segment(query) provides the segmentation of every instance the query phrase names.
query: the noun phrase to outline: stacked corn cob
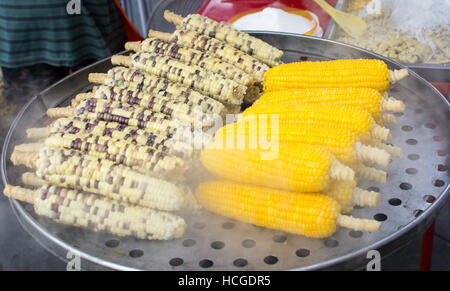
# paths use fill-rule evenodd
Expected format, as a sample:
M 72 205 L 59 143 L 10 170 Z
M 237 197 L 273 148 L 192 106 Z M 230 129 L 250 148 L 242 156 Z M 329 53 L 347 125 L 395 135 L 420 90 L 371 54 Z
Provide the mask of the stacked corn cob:
M 112 65 L 120 65 L 109 70 L 107 74 L 90 74 L 89 81 L 97 85 L 90 92 L 77 95 L 69 107 L 53 108 L 47 111 L 48 117 L 56 119 L 49 126 L 42 128 L 32 128 L 27 131 L 27 137 L 37 141 L 16 146 L 11 157 L 12 162 L 36 170 L 22 175 L 23 184 L 41 188 L 35 191 L 9 186 L 4 190 L 7 196 L 34 204 L 36 212 L 63 223 L 91 228 L 96 231 L 108 231 L 118 235 L 130 235 L 146 239 L 169 239 L 182 236 L 185 226 L 183 218 L 168 212 L 197 210 L 199 206 L 193 195 L 186 195 L 189 189 L 183 182 L 185 171 L 192 168 L 195 157 L 195 148 L 201 148 L 204 141 L 212 137 L 206 132 L 218 118 L 223 118 L 226 113 L 239 111 L 244 98 L 255 100 L 262 92 L 262 74 L 282 56 L 280 51 L 243 33 L 227 31 L 246 39 L 247 45 L 238 50 L 234 42 L 227 44 L 219 37 L 197 47 L 152 36 L 142 42 L 127 43 L 126 48 L 135 52 L 130 56 L 112 56 Z M 276 56 L 263 62 L 251 56 L 255 45 L 261 49 L 255 49 L 255 56 L 260 57 L 259 51 L 277 52 Z M 214 24 L 213 30 L 221 31 L 217 36 L 223 36 L 222 25 Z M 186 27 L 184 33 L 196 33 L 194 28 Z
M 201 161 L 208 170 L 224 181 L 214 181 L 201 184 L 196 193 L 199 202 L 207 209 L 242 221 L 313 237 L 326 237 L 332 235 L 339 226 L 368 231 L 378 231 L 381 225 L 375 221 L 354 218 L 340 214 L 351 211 L 354 205 L 377 206 L 380 194 L 358 188 L 355 177 L 386 182 L 386 172 L 366 165 L 375 163 L 387 168 L 392 156 L 401 156 L 401 149 L 381 142 L 391 139 L 390 130 L 380 125 L 395 122 L 395 118 L 385 112 L 403 112 L 403 102 L 385 96 L 390 81 L 397 81 L 407 75 L 407 70 L 390 72 L 383 62 L 375 60 L 344 60 L 325 62 L 306 62 L 280 65 L 270 69 L 264 75 L 265 92 L 255 104 L 246 110 L 237 122 L 225 126 L 216 132 L 214 139 L 201 153 Z

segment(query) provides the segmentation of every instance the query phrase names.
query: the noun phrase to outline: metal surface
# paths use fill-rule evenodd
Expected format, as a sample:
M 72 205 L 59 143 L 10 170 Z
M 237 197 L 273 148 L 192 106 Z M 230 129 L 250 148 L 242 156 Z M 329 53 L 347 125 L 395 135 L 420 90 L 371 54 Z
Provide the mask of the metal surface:
M 404 65 L 413 70 L 427 80 L 431 82 L 450 82 L 450 65 L 440 64 L 411 63 L 405 63 Z M 331 19 L 324 33 L 323 38 L 334 40 L 338 33 L 343 31 L 338 27 L 333 19 Z M 339 0 L 336 5 L 336 9 L 341 10 L 346 10 L 348 6 L 350 1 L 344 0 Z
M 391 127 L 394 137 L 392 143 L 403 148 L 405 158 L 393 160 L 388 170 L 388 184 L 362 183 L 361 187 L 382 191 L 380 207 L 356 209 L 352 213 L 355 217 L 385 219 L 381 232 L 369 234 L 341 229 L 329 239 L 312 239 L 271 230 L 231 220 L 205 212 L 193 217 L 188 218 L 189 228 L 184 238 L 166 242 L 137 240 L 132 238 L 118 238 L 108 234 L 95 233 L 81 229 L 63 226 L 44 218 L 36 217 L 31 207 L 12 200 L 12 205 L 25 228 L 39 241 L 59 257 L 65 258 L 68 251 L 80 254 L 84 260 L 83 267 L 89 269 L 107 268 L 123 270 L 137 269 L 156 270 L 220 270 L 351 269 L 362 268 L 367 262 L 366 255 L 369 250 L 377 249 L 385 256 L 406 245 L 414 234 L 423 232 L 435 217 L 448 195 L 449 186 L 448 165 L 450 133 L 447 127 L 450 121 L 449 104 L 437 90 L 415 73 L 392 87 L 389 94 L 404 101 L 407 107 L 404 114 L 398 114 L 398 124 Z M 46 108 L 65 102 L 75 94 L 88 88 L 87 77 L 88 72 L 104 72 L 111 65 L 105 60 L 71 76 L 47 90 L 30 102 L 16 118 L 7 136 L 1 158 L 2 178 L 5 183 L 20 184 L 18 178 L 23 169 L 11 165 L 8 160 L 14 145 L 23 142 L 24 129 L 37 124 L 44 114 Z M 399 64 L 351 46 L 327 40 L 290 34 L 266 33 L 262 32 L 255 35 L 285 51 L 284 61 L 295 61 L 304 56 L 314 59 L 381 58 L 393 69 L 402 68 Z

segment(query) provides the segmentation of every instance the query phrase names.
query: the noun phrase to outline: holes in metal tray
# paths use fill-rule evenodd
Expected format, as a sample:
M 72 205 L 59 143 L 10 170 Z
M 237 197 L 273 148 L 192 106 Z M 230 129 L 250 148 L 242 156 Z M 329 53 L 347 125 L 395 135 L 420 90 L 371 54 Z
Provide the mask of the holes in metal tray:
M 274 256 L 268 255 L 270 256 L 267 256 L 264 258 L 264 262 L 269 265 L 273 265 L 277 263 L 278 262 L 278 258 Z
M 374 215 L 374 218 L 375 220 L 380 222 L 388 220 L 387 219 L 387 215 L 382 213 L 378 213 Z
M 247 239 L 248 240 L 244 240 L 242 243 L 242 246 L 246 248 L 253 248 L 256 244 L 257 243 L 253 240 Z
M 380 192 L 380 189 L 379 188 L 375 186 L 372 186 L 366 189 L 369 191 L 378 192 Z
M 307 257 L 310 255 L 310 250 L 302 248 L 300 250 L 299 248 L 296 252 L 296 254 L 297 256 L 302 258 Z
M 225 243 L 221 241 L 215 241 L 211 243 L 211 248 L 218 250 L 219 250 L 225 247 Z
M 363 232 L 359 231 L 352 230 L 349 232 L 349 236 L 353 238 L 360 238 L 363 234 Z
M 393 206 L 398 206 L 402 204 L 402 203 L 401 199 L 397 198 L 392 198 L 390 199 L 389 199 L 388 203 Z
M 437 167 L 437 170 L 443 172 L 447 171 L 448 170 L 448 166 L 441 164 L 440 163 Z
M 415 139 L 407 139 L 406 142 L 406 144 L 411 145 L 417 145 L 418 141 Z
M 410 175 L 414 175 L 418 173 L 418 170 L 415 168 L 407 168 L 405 171 L 406 173 Z
M 287 240 L 287 236 L 285 235 L 274 235 L 272 238 L 273 241 L 277 243 L 282 243 L 286 241 Z
M 427 128 L 431 129 L 435 129 L 436 128 L 436 124 L 432 123 L 426 123 L 424 126 Z
M 211 260 L 207 259 L 204 259 L 199 262 L 199 266 L 203 268 L 209 268 L 213 266 L 214 264 L 215 263 Z
M 423 210 L 417 209 L 413 211 L 413 215 L 416 217 L 420 216 L 423 212 Z
M 195 245 L 196 243 L 196 241 L 192 239 L 184 239 L 182 243 L 184 247 L 191 247 Z
M 133 251 L 132 249 L 129 253 L 129 256 L 133 258 L 139 258 L 143 256 L 144 255 L 144 251 L 143 251 L 139 249 L 135 249 Z
M 442 136 L 433 136 L 433 141 L 438 142 L 442 142 L 444 139 L 444 137 Z
M 235 224 L 232 222 L 226 222 L 222 224 L 222 228 L 226 229 L 230 229 L 234 228 Z
M 425 111 L 421 108 L 417 108 L 415 111 L 416 114 L 421 114 Z
M 237 258 L 239 259 L 234 260 L 233 265 L 237 267 L 244 267 L 248 265 L 248 261 L 242 258 Z
M 445 185 L 445 182 L 443 180 L 437 179 L 435 181 L 434 179 L 433 185 L 436 187 L 441 187 Z
M 182 265 L 184 262 L 185 261 L 181 258 L 172 258 L 169 262 L 170 265 L 175 267 L 178 266 Z
M 433 203 L 436 199 L 436 197 L 432 195 L 426 195 L 423 197 L 425 202 L 429 203 Z
M 408 125 L 403 125 L 401 129 L 406 132 L 409 132 L 413 130 L 413 127 Z
M 193 227 L 200 230 L 205 228 L 205 224 L 200 222 L 195 222 L 197 223 L 194 223 Z
M 120 241 L 116 239 L 113 239 L 109 240 L 105 242 L 105 246 L 109 248 L 115 248 L 119 246 L 120 245 Z
M 408 157 L 408 159 L 412 160 L 415 161 L 413 160 L 418 160 L 420 159 L 420 155 L 418 154 L 409 154 Z
M 400 189 L 405 190 L 409 190 L 413 188 L 413 186 L 409 183 L 404 182 L 400 184 L 399 187 Z
M 339 244 L 337 240 L 333 239 L 325 239 L 324 244 L 326 247 L 331 248 L 337 247 L 338 245 Z

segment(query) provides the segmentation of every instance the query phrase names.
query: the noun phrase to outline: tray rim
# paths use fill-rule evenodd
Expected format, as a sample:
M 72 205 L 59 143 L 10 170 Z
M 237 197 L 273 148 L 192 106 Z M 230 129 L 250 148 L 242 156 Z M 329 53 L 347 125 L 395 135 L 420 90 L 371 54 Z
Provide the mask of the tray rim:
M 399 230 L 368 246 L 351 253 L 312 265 L 290 269 L 288 270 L 315 270 L 322 269 L 338 265 L 351 259 L 363 256 L 370 250 L 379 249 L 390 242 L 407 234 L 422 224 L 429 223 L 432 216 L 435 216 L 445 203 L 450 193 L 450 182 L 445 188 L 434 203 L 424 210 L 422 214 Z M 33 227 L 41 235 L 66 251 L 71 252 L 77 255 L 81 258 L 100 266 L 116 270 L 141 270 L 126 265 L 110 262 L 76 249 L 47 231 L 34 219 L 22 205 L 22 203 L 13 199 L 9 199 L 14 212 L 24 228 L 42 245 L 53 253 L 50 247 L 41 242 L 27 227 Z M 27 108 L 41 95 L 64 82 L 73 76 L 110 59 L 108 57 L 80 70 L 72 75 L 70 75 L 59 81 L 32 98 L 19 112 L 10 126 L 3 145 L 0 160 L 0 167 L 2 178 L 4 185 L 8 184 L 6 174 L 7 152 L 11 138 L 16 127 Z M 389 59 L 383 56 L 355 46 L 333 40 L 310 36 L 306 36 L 293 33 L 283 33 L 263 31 L 250 31 L 251 35 L 273 35 L 295 37 L 302 39 L 314 39 L 323 42 L 327 42 L 347 47 L 368 53 L 369 54 L 399 68 L 407 68 L 407 66 Z M 418 74 L 409 69 L 410 74 L 432 90 L 447 104 L 448 110 L 450 113 L 450 102 L 430 83 Z M 30 223 L 26 227 L 22 224 L 24 222 Z

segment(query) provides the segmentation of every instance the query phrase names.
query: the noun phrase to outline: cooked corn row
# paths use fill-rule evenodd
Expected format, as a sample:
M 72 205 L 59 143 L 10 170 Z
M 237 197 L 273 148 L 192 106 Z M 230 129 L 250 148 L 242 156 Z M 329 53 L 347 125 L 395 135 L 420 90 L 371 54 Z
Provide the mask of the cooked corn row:
M 358 108 L 346 106 L 340 106 L 313 104 L 303 104 L 305 105 L 291 106 L 275 105 L 264 108 L 250 107 L 243 112 L 244 117 L 249 116 L 253 116 L 263 114 L 278 114 L 278 118 L 284 122 L 291 122 L 292 125 L 300 123 L 316 124 L 346 129 L 360 135 L 371 134 L 373 138 L 384 140 L 389 140 L 391 136 L 390 130 L 377 124 L 369 112 Z
M 381 60 L 367 59 L 353 59 L 351 60 L 342 60 L 309 62 L 298 62 L 279 65 L 268 70 L 264 75 L 265 80 L 264 84 L 266 92 L 281 90 L 291 88 L 346 88 L 372 88 L 382 92 L 388 89 L 389 82 L 395 82 L 400 80 L 408 75 L 408 69 L 390 71 L 385 63 Z
M 210 114 L 217 114 L 221 116 L 225 114 L 225 108 L 223 104 L 192 89 L 177 83 L 172 82 L 168 80 L 151 75 L 142 71 L 118 66 L 109 70 L 107 74 L 91 73 L 89 76 L 89 81 L 93 83 L 108 85 L 108 86 L 125 85 L 129 88 L 141 92 L 153 92 L 159 95 L 174 99 L 178 99 L 182 102 L 192 106 L 197 106 L 202 108 L 203 112 Z M 76 105 L 80 102 L 76 101 L 71 105 Z
M 126 104 L 140 107 L 140 109 L 149 110 L 168 115 L 175 119 L 178 119 L 189 122 L 209 122 L 209 116 L 203 112 L 201 108 L 191 105 L 183 103 L 179 100 L 142 92 L 137 92 L 124 86 L 107 86 L 103 85 L 98 87 L 95 93 L 84 93 L 77 95 L 77 100 L 83 99 L 85 100 L 93 98 L 116 102 L 120 102 Z
M 27 129 L 27 138 L 34 139 L 39 139 L 46 138 L 53 132 L 83 133 L 108 136 L 114 139 L 124 140 L 128 140 L 133 144 L 139 144 L 151 147 L 163 151 L 172 151 L 189 154 L 192 150 L 190 143 L 193 141 L 188 139 L 193 136 L 197 139 L 201 139 L 207 141 L 211 138 L 208 134 L 197 131 L 190 127 L 181 127 L 177 128 L 160 126 L 157 122 L 148 124 L 150 130 L 129 126 L 115 122 L 108 122 L 99 120 L 76 117 L 70 118 L 58 118 L 50 127 L 38 128 L 31 128 Z M 170 143 L 166 144 L 166 139 Z
M 109 160 L 104 160 L 94 157 L 85 154 L 77 151 L 62 148 L 48 147 L 43 147 L 39 152 L 39 157 L 36 163 L 37 175 L 75 175 L 87 178 L 91 177 L 94 179 L 107 182 L 114 185 L 118 185 L 126 179 L 131 179 L 130 184 L 137 184 L 138 188 L 143 186 L 140 184 L 144 184 L 149 176 L 140 174 L 130 168 L 115 163 Z M 152 181 L 153 177 L 147 181 Z
M 38 176 L 33 173 L 27 172 L 22 175 L 22 182 L 26 185 L 34 187 L 40 187 L 46 184 L 63 187 L 105 196 L 120 203 L 127 203 L 143 207 L 167 211 L 176 211 L 182 209 L 185 203 L 185 196 L 180 190 L 175 188 L 177 192 L 165 192 L 157 188 L 162 186 L 162 190 L 170 190 L 164 187 L 165 181 L 160 180 L 161 184 L 153 184 L 151 180 L 149 181 L 155 189 L 151 192 L 147 192 L 149 189 L 141 189 L 132 185 L 113 185 L 109 183 L 76 175 L 42 175 Z M 125 179 L 124 183 L 128 183 Z
M 39 151 L 39 155 L 35 162 L 36 173 L 39 175 L 74 175 L 87 178 L 92 178 L 101 181 L 105 181 L 116 186 L 122 185 L 123 183 L 133 185 L 139 188 L 146 187 L 154 187 L 153 181 L 159 181 L 158 179 L 152 178 L 147 175 L 140 174 L 128 167 L 123 166 L 113 162 L 113 161 L 96 158 L 77 151 L 62 148 L 44 147 Z
M 109 115 L 116 117 L 117 120 L 112 120 L 124 124 L 130 121 L 136 121 L 136 126 L 140 127 L 139 122 L 143 123 L 150 120 L 173 120 L 170 116 L 157 112 L 141 109 L 115 101 L 110 101 L 93 98 L 84 99 L 76 108 L 69 107 L 51 108 L 47 110 L 48 117 L 55 118 L 69 117 L 76 116 L 83 117 L 91 113 L 95 113 Z M 181 121 L 177 122 L 181 124 Z
M 191 132 L 201 132 L 202 130 L 203 123 L 193 125 L 185 125 L 182 121 L 170 118 L 170 116 L 147 110 L 137 110 L 132 106 L 127 106 L 117 102 L 108 102 L 104 100 L 95 99 L 91 98 L 83 101 L 79 104 L 77 108 L 68 107 L 54 108 L 47 109 L 47 115 L 52 118 L 70 117 L 75 115 L 82 118 L 93 120 L 98 120 L 106 122 L 116 122 L 125 125 L 136 127 L 140 129 L 144 129 L 158 133 L 164 133 L 168 135 L 173 135 L 179 129 L 178 133 L 182 130 L 188 130 Z
M 85 194 L 77 191 L 55 186 L 43 186 L 38 190 L 34 191 L 19 187 L 7 185 L 4 190 L 4 194 L 8 197 L 33 204 L 36 214 L 48 217 L 60 223 L 75 226 L 87 228 L 96 232 L 105 231 L 120 236 L 133 236 L 141 239 L 158 240 L 166 240 L 181 237 L 184 233 L 187 226 L 184 220 L 180 217 L 170 213 L 144 208 L 114 201 L 107 198 L 90 194 Z
M 233 65 L 223 61 L 220 59 L 209 54 L 209 53 L 196 50 L 195 49 L 182 47 L 175 43 L 167 42 L 157 38 L 148 38 L 141 42 L 129 42 L 125 44 L 126 49 L 132 50 L 136 52 L 140 51 L 167 56 L 185 63 L 189 65 L 194 65 L 221 75 L 226 78 L 231 79 L 243 85 L 247 86 L 252 85 L 255 81 L 254 77 L 237 68 Z
M 355 181 L 333 181 L 327 190 L 324 194 L 334 199 L 338 202 L 341 207 L 341 213 L 347 213 L 352 211 L 354 206 L 365 206 L 374 207 L 378 206 L 380 198 L 380 194 L 376 192 L 372 191 L 367 191 L 357 187 Z
M 114 65 L 123 65 L 136 68 L 157 76 L 165 78 L 173 82 L 177 82 L 197 90 L 204 94 L 221 102 L 229 104 L 241 104 L 246 92 L 247 87 L 229 79 L 225 79 L 222 75 L 205 70 L 200 67 L 186 64 L 165 56 L 160 56 L 142 52 L 139 52 L 130 57 L 114 55 L 111 60 Z
M 202 206 L 211 211 L 244 222 L 310 237 L 323 238 L 331 236 L 339 226 L 356 230 L 374 232 L 379 231 L 381 224 L 374 220 L 360 219 L 340 214 L 340 206 L 335 200 L 325 195 L 317 193 L 304 193 L 290 192 L 223 181 L 213 181 L 200 184 L 196 192 L 196 196 Z
M 126 165 L 145 173 L 152 173 L 156 175 L 163 173 L 168 173 L 182 169 L 186 167 L 186 161 L 178 157 L 168 155 L 163 152 L 152 149 L 147 149 L 141 146 L 135 146 L 107 139 L 93 138 L 82 139 L 76 135 L 61 133 L 57 133 L 48 137 L 45 141 L 45 145 L 51 147 L 60 147 L 82 151 L 98 157 L 111 160 L 120 164 Z
M 265 159 L 261 150 L 229 148 L 222 145 L 216 142 L 209 145 L 202 151 L 200 156 L 202 164 L 212 173 L 219 177 L 237 182 L 282 189 L 291 191 L 314 192 L 322 191 L 327 188 L 331 180 L 337 180 L 350 181 L 354 179 L 354 171 L 350 168 L 340 163 L 330 154 L 321 148 L 302 144 L 283 144 L 276 148 L 277 152 L 275 157 L 271 159 Z
M 142 173 L 158 177 L 171 177 L 181 173 L 186 169 L 187 165 L 186 161 L 176 156 L 167 155 L 160 151 L 154 151 L 143 156 L 147 159 L 138 159 L 127 157 L 124 153 L 128 150 L 119 148 L 119 145 L 111 142 L 106 146 L 101 144 L 97 144 L 93 142 L 84 141 L 77 137 L 70 135 L 59 134 L 51 136 L 45 140 L 45 145 L 50 147 L 58 147 L 83 151 L 83 153 L 98 158 L 112 161 L 116 163 L 128 166 Z M 21 163 L 24 158 L 18 157 L 21 153 L 38 152 L 44 145 L 39 143 L 20 145 L 15 147 L 11 160 L 15 163 Z M 120 154 L 114 154 L 109 152 L 117 152 Z M 25 147 L 29 147 L 26 151 Z
M 251 119 L 248 117 L 237 122 L 229 124 L 218 130 L 215 134 L 215 139 L 221 142 L 225 145 L 239 141 L 246 145 L 263 145 L 265 141 L 273 142 L 274 146 L 280 144 L 294 144 L 298 143 L 307 144 L 320 147 L 330 151 L 337 159 L 346 164 L 351 165 L 360 162 L 376 163 L 386 167 L 390 161 L 390 154 L 384 150 L 362 144 L 358 139 L 358 135 L 345 129 L 305 123 L 290 124 L 277 119 L 271 120 L 260 115 L 259 118 Z M 277 121 L 273 128 L 272 121 Z
M 370 88 L 308 88 L 304 89 L 287 89 L 279 91 L 275 91 L 263 94 L 253 106 L 257 108 L 270 107 L 274 105 L 283 106 L 296 106 L 304 104 L 312 104 L 339 105 L 355 107 L 369 111 L 375 118 L 379 116 L 384 112 L 388 111 L 393 112 L 404 112 L 405 104 L 401 101 L 391 97 L 386 98 L 377 90 Z
M 167 10 L 164 13 L 164 18 L 170 22 L 174 23 L 176 26 L 186 30 L 193 30 L 204 35 L 218 39 L 250 55 L 271 66 L 279 64 L 279 61 L 283 54 L 283 52 L 263 41 L 248 34 L 235 29 L 228 25 L 224 25 L 209 18 L 198 14 L 190 14 L 184 18 Z
M 49 146 L 56 146 L 64 140 L 64 146 L 75 150 L 86 151 L 94 151 L 105 152 L 112 155 L 122 155 L 127 157 L 127 159 L 148 161 L 153 159 L 157 153 L 163 155 L 164 153 L 151 147 L 139 145 L 135 145 L 122 140 L 112 139 L 108 137 L 85 134 L 80 133 L 74 134 L 63 132 L 54 132 L 44 142 Z
M 188 157 L 192 156 L 193 150 L 193 146 L 189 143 L 181 140 L 182 136 L 169 136 L 143 130 L 133 127 L 126 126 L 115 122 L 107 122 L 95 120 L 76 118 L 61 118 L 55 121 L 50 127 L 42 128 L 31 128 L 27 129 L 27 138 L 46 138 L 52 133 L 60 132 L 74 134 L 86 134 L 96 136 L 103 136 L 133 144 L 149 147 L 156 150 L 159 150 L 168 154 L 172 154 L 177 156 Z M 198 137 L 204 136 L 199 133 Z
M 263 75 L 269 68 L 269 66 L 261 62 L 255 58 L 242 52 L 227 44 L 214 38 L 209 37 L 190 30 L 176 30 L 173 34 L 163 33 L 158 31 L 150 30 L 148 37 L 154 37 L 179 44 L 181 46 L 195 49 L 201 51 L 207 52 L 213 55 L 255 77 L 257 81 L 263 81 Z

